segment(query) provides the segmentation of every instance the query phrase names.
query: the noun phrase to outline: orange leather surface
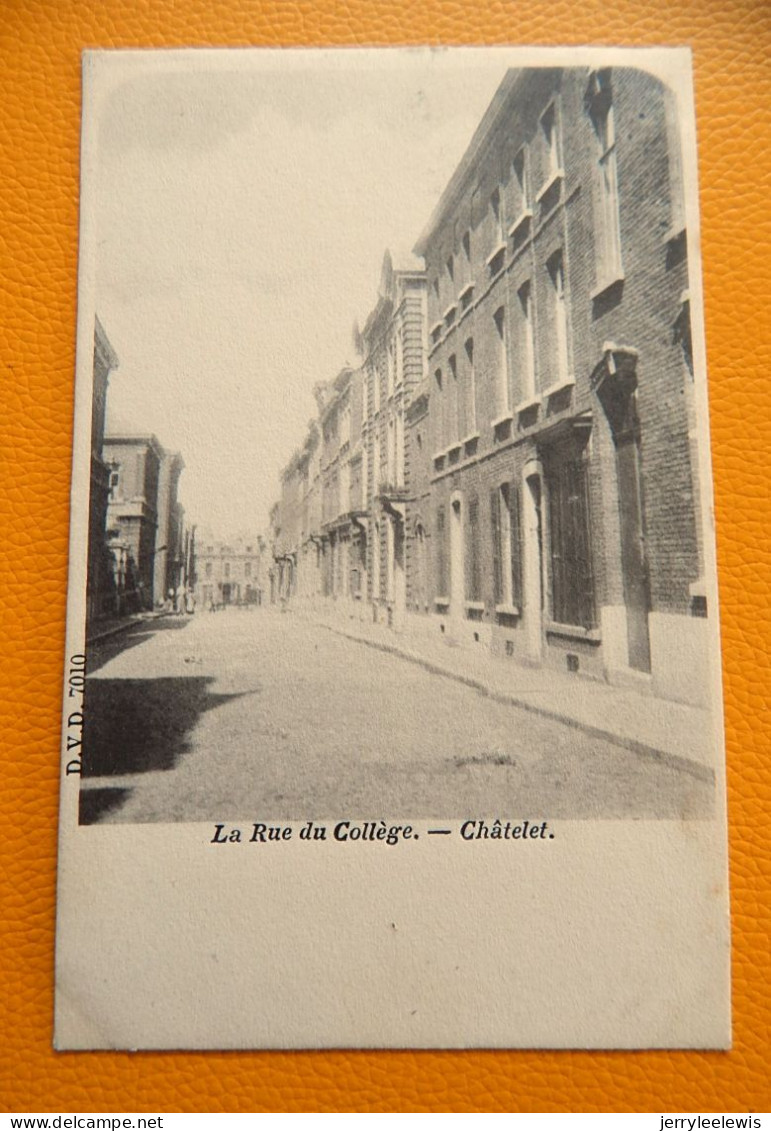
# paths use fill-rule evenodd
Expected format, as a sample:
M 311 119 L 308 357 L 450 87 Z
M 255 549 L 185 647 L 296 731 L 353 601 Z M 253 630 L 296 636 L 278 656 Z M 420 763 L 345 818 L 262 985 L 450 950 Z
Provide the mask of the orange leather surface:
M 771 289 L 768 188 L 771 171 L 771 8 L 766 0 L 490 0 L 346 0 L 4 0 L 0 17 L 2 190 L 0 197 L 0 359 L 3 371 L 0 573 L 2 624 L 2 914 L 0 918 L 0 1107 L 6 1111 L 659 1111 L 769 1111 L 769 879 L 768 812 L 771 784 L 767 702 L 770 574 L 768 483 L 771 365 L 768 299 Z M 690 44 L 694 51 L 699 140 L 707 338 L 724 649 L 734 944 L 734 1049 L 731 1053 L 395 1052 L 172 1054 L 54 1054 L 51 1048 L 59 721 L 64 632 L 77 266 L 80 52 L 85 46 L 382 44 L 423 43 Z

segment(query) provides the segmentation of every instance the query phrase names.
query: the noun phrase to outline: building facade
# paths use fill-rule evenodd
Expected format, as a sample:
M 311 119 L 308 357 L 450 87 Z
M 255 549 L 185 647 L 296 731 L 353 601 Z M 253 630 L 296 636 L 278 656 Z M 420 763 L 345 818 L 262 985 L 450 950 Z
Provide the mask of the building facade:
M 361 363 L 317 390 L 319 418 L 283 474 L 281 497 L 272 514 L 275 591 L 284 600 L 325 598 L 347 612 L 410 631 L 422 631 L 527 664 L 578 673 L 689 702 L 700 702 L 707 687 L 708 646 L 688 288 L 688 251 L 678 119 L 673 95 L 657 78 L 635 69 L 541 68 L 508 71 L 414 250 L 422 265 L 396 271 L 386 253 L 377 302 L 357 339 Z
M 109 492 L 106 521 L 107 540 L 113 559 L 116 608 L 116 615 L 152 610 L 155 603 L 164 601 L 165 591 L 155 593 L 155 563 L 157 542 L 160 474 L 165 454 L 156 436 L 106 435 L 103 447 L 105 462 L 110 469 Z
M 233 605 L 246 606 L 257 606 L 263 602 L 263 559 L 264 543 L 259 535 L 244 534 L 227 540 L 216 540 L 210 533 L 204 532 L 195 538 L 194 561 L 194 592 L 198 609 L 208 609 Z
M 362 441 L 365 454 L 363 495 L 368 516 L 367 560 L 368 578 L 367 596 L 376 621 L 401 629 L 405 625 L 408 601 L 409 542 L 420 519 L 412 504 L 407 447 L 407 418 L 414 393 L 424 380 L 426 351 L 426 285 L 424 272 L 417 266 L 395 268 L 387 251 L 383 261 L 377 303 L 368 317 L 361 335 L 365 389 Z
M 87 591 L 87 623 L 112 612 L 114 601 L 112 559 L 106 540 L 106 522 L 110 485 L 110 470 L 105 462 L 103 450 L 108 383 L 110 372 L 118 367 L 118 359 L 97 316 L 95 323 L 93 366 L 90 472 Z
M 706 683 L 703 576 L 693 431 L 693 396 L 687 290 L 687 244 L 676 120 L 669 93 L 655 78 L 633 69 L 591 71 L 575 68 L 509 71 L 415 249 L 427 263 L 431 455 L 430 510 L 434 615 L 442 631 L 528 662 L 635 684 L 694 701 Z
M 164 452 L 160 463 L 158 483 L 157 525 L 153 573 L 153 592 L 155 605 L 161 602 L 172 592 L 176 594 L 178 587 L 187 585 L 189 568 L 187 562 L 190 534 L 185 530 L 184 510 L 177 498 L 179 479 L 186 464 L 179 452 Z

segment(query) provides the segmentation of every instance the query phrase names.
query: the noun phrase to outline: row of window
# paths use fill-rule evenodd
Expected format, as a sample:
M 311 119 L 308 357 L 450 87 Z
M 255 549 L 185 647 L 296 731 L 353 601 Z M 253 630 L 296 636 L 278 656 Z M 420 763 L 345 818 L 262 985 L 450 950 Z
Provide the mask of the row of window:
M 506 307 L 502 306 L 494 312 L 492 335 L 496 354 L 493 367 L 495 417 L 493 423 L 497 423 L 530 406 L 540 393 L 561 387 L 571 380 L 569 354 L 569 325 L 563 256 L 560 250 L 551 256 L 546 265 L 550 283 L 551 309 L 549 316 L 551 331 L 551 356 L 541 361 L 542 379 L 536 371 L 536 358 L 533 289 L 531 281 L 527 280 L 519 287 L 514 311 L 508 318 Z M 477 432 L 477 394 L 474 358 L 474 338 L 464 340 L 462 351 L 449 355 L 446 368 L 438 367 L 434 372 L 434 388 L 438 403 L 435 413 L 435 452 L 440 453 L 449 445 L 461 442 Z M 519 398 L 515 403 L 514 388 L 518 390 Z
M 503 266 L 509 239 L 518 240 L 523 233 L 537 203 L 548 203 L 564 177 L 561 133 L 557 102 L 552 102 L 541 116 L 538 133 L 530 145 L 524 145 L 514 157 L 503 183 L 493 190 L 487 206 L 487 222 L 478 229 L 483 245 L 483 256 L 490 275 L 495 276 Z M 595 219 L 598 286 L 614 280 L 622 274 L 615 125 L 610 70 L 592 73 L 586 103 L 595 141 L 597 215 Z M 455 251 L 446 259 L 441 273 L 435 273 L 430 282 L 440 319 L 431 328 L 431 340 L 435 344 L 456 318 L 459 304 L 462 313 L 471 304 L 475 282 L 472 243 L 475 234 L 469 226 L 458 239 L 456 220 Z M 533 148 L 536 152 L 542 182 L 536 192 L 533 186 Z M 477 211 L 478 188 L 472 196 L 471 215 Z
M 389 399 L 403 382 L 404 374 L 404 337 L 401 327 L 397 327 L 396 331 L 389 339 L 385 346 L 384 352 L 385 368 L 385 397 Z M 381 387 L 382 381 L 381 366 L 370 364 L 367 369 L 368 384 L 372 386 L 373 412 L 377 413 L 381 406 Z
M 252 577 L 252 561 L 245 561 L 243 564 L 243 576 L 248 579 Z M 204 573 L 207 580 L 213 576 L 213 562 L 207 561 L 204 566 Z M 222 572 L 224 578 L 229 579 L 231 576 L 231 563 L 227 561 L 223 563 Z
M 553 622 L 592 629 L 597 624 L 590 536 L 590 521 L 587 464 L 582 458 L 563 460 L 555 465 L 546 479 L 548 531 L 543 535 L 540 479 L 524 485 L 517 482 L 504 482 L 490 491 L 487 520 L 477 496 L 472 496 L 466 504 L 456 499 L 448 510 L 441 506 L 436 514 L 434 566 L 437 601 L 452 603 L 453 595 L 462 590 L 465 603 L 483 606 L 490 599 L 499 616 L 517 616 L 524 602 L 523 584 L 525 537 L 535 540 L 530 552 L 540 574 L 545 554 L 548 566 L 547 585 Z M 524 491 L 531 492 L 530 503 L 534 517 L 526 534 L 522 517 Z M 492 590 L 485 593 L 485 557 L 491 574 Z M 460 586 L 453 585 L 452 568 L 459 569 Z M 450 524 L 460 527 L 455 549 Z

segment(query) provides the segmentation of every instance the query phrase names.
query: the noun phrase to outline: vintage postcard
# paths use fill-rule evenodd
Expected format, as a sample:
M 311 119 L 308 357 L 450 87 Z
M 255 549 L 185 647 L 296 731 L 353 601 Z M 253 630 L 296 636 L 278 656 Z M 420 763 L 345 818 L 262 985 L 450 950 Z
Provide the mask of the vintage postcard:
M 80 274 L 68 638 L 64 689 L 55 1044 L 59 1049 L 409 1047 L 725 1048 L 730 1044 L 729 937 L 719 639 L 709 451 L 691 62 L 686 49 L 431 49 L 98 51 L 84 55 Z

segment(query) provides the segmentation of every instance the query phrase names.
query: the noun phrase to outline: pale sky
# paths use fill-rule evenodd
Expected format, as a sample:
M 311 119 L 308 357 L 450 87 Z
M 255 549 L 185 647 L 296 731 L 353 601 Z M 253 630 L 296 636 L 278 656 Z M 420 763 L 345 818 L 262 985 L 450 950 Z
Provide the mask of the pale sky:
M 108 431 L 154 432 L 164 447 L 182 451 L 186 464 L 179 491 L 189 519 L 222 534 L 241 529 L 266 529 L 268 510 L 279 494 L 279 473 L 303 438 L 314 411 L 313 384 L 333 378 L 347 361 L 353 363 L 352 325 L 363 322 L 375 302 L 384 249 L 389 248 L 398 267 L 400 253 L 410 252 L 507 69 L 505 59 L 459 52 L 421 50 L 397 52 L 238 52 L 238 67 L 229 66 L 226 54 L 197 52 L 193 71 L 166 53 L 148 69 L 146 53 L 123 54 L 94 101 L 98 120 L 96 155 L 96 308 L 121 363 L 109 380 Z
M 417 240 L 509 66 L 598 64 L 598 49 L 418 49 L 114 51 L 90 53 L 86 66 L 83 199 L 85 217 L 81 298 L 88 292 L 121 362 L 109 381 L 108 430 L 156 434 L 164 448 L 181 451 L 186 462 L 179 493 L 189 519 L 223 537 L 239 530 L 266 531 L 268 510 L 279 495 L 279 472 L 300 444 L 315 410 L 311 389 L 354 361 L 352 323 L 363 323 L 375 302 L 384 250 L 390 248 L 396 266 Z M 690 107 L 690 57 L 681 52 L 676 61 L 653 49 L 605 49 L 602 64 L 639 65 L 678 81 Z

